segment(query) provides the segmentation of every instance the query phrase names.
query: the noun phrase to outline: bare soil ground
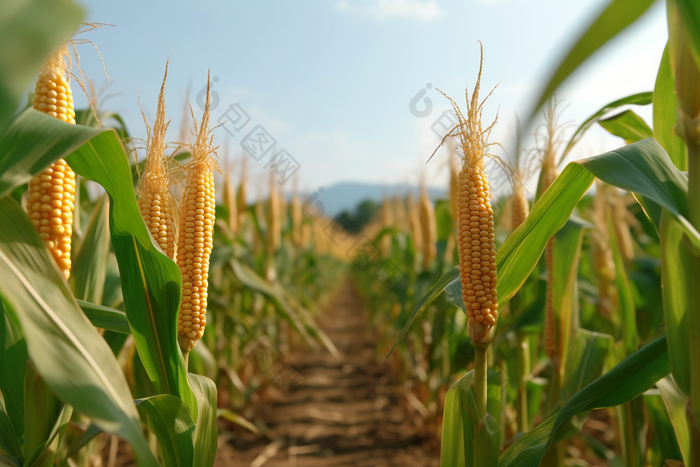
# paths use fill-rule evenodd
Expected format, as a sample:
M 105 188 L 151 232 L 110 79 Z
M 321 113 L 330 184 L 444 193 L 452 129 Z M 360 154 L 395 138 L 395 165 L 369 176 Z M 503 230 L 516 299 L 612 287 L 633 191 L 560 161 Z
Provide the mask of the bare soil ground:
M 267 439 L 239 433 L 232 439 L 224 434 L 220 440 L 216 467 L 240 466 L 271 467 L 364 466 L 368 467 L 391 466 L 439 466 L 438 456 L 425 437 L 415 425 L 404 406 L 403 391 L 393 380 L 388 364 L 378 361 L 376 354 L 376 341 L 363 310 L 363 303 L 350 282 L 343 285 L 319 323 L 342 354 L 338 359 L 326 352 L 322 353 L 297 352 L 288 363 L 292 382 L 284 391 L 276 391 L 257 413 L 270 428 Z

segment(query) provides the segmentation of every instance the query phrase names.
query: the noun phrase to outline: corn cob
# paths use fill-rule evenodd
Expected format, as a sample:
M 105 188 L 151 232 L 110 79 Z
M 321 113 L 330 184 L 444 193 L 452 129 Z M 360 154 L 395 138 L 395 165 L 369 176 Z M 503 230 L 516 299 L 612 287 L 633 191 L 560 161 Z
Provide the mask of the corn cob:
M 164 155 L 165 144 L 164 140 L 170 121 L 165 121 L 165 112 L 164 91 L 167 78 L 168 63 L 166 63 L 165 75 L 159 96 L 155 122 L 152 129 L 142 113 L 147 130 L 147 157 L 143 173 L 139 182 L 139 193 L 138 206 L 145 223 L 154 239 L 169 258 L 175 259 L 176 248 L 175 239 L 175 223 L 170 192 L 171 178 L 168 171 L 168 162 Z
M 435 218 L 435 214 L 433 205 L 427 194 L 425 186 L 422 186 L 419 202 L 419 217 L 421 229 L 423 257 L 423 270 L 428 269 L 437 254 L 436 244 L 437 238 L 437 228 Z
M 31 180 L 28 188 L 27 211 L 29 216 L 66 279 L 70 276 L 71 262 L 71 241 L 76 179 L 73 171 L 64 160 L 58 160 Z M 65 45 L 53 54 L 42 67 L 36 84 L 33 108 L 68 123 L 75 124 L 75 114 L 65 58 L 69 54 Z
M 526 189 L 524 183 L 532 176 L 531 169 L 527 161 L 528 153 L 522 150 L 522 132 L 520 123 L 518 119 L 516 130 L 516 149 L 515 160 L 512 169 L 516 179 L 513 185 L 513 193 L 510 201 L 511 215 L 511 229 L 515 230 L 524 222 L 529 214 L 529 205 L 526 194 Z
M 201 123 L 197 129 L 197 122 L 193 119 L 197 138 L 190 148 L 193 160 L 184 166 L 187 172 L 185 189 L 180 204 L 180 227 L 178 235 L 177 262 L 181 272 L 183 281 L 183 289 L 178 324 L 178 341 L 184 353 L 190 352 L 198 340 L 202 337 L 206 324 L 207 293 L 209 264 L 212 247 L 212 237 L 215 218 L 215 192 L 213 171 L 217 166 L 213 157 L 215 150 L 208 126 L 210 114 L 210 74 L 208 78 L 206 105 Z
M 529 214 L 529 204 L 526 195 L 524 186 L 520 183 L 516 183 L 513 188 L 513 194 L 511 199 L 512 203 L 511 205 L 512 213 L 512 226 L 513 230 L 520 226 L 526 219 Z
M 495 143 L 488 143 L 488 136 L 495 121 L 484 131 L 481 124 L 481 110 L 484 102 L 479 102 L 479 92 L 481 75 L 483 66 L 483 47 L 478 77 L 474 91 L 470 99 L 467 91 L 467 114 L 465 118 L 455 101 L 445 95 L 451 102 L 459 123 L 445 138 L 452 137 L 458 138 L 458 149 L 461 154 L 461 169 L 458 175 L 458 218 L 459 222 L 457 240 L 460 264 L 459 268 L 462 287 L 462 297 L 467 311 L 468 321 L 468 331 L 473 345 L 481 349 L 488 347 L 492 338 L 498 315 L 497 283 L 495 237 L 493 213 L 490 203 L 490 190 L 484 162 L 487 148 Z

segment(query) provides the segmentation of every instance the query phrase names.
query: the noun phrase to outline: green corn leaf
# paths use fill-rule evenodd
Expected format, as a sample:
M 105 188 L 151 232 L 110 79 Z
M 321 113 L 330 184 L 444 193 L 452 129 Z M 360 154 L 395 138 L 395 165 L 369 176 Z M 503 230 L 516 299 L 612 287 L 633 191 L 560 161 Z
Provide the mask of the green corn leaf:
M 73 258 L 69 283 L 76 298 L 88 302 L 101 304 L 106 276 L 106 264 L 110 249 L 109 232 L 109 214 L 108 199 L 105 194 L 99 199 L 94 208 L 90 220 L 79 249 Z
M 500 386 L 489 385 L 487 393 L 488 397 L 487 404 L 488 411 L 482 420 L 476 420 L 477 409 L 473 393 L 472 384 L 474 372 L 470 371 L 458 381 L 450 387 L 446 396 L 443 421 L 441 447 L 441 466 L 460 467 L 468 467 L 474 465 L 493 465 L 497 462 L 500 443 L 500 430 L 498 421 L 500 417 L 501 397 Z
M 604 106 L 587 119 L 579 126 L 567 144 L 561 156 L 560 161 L 564 160 L 566 156 L 573 148 L 583 136 L 594 124 L 619 108 L 628 105 L 637 105 L 642 106 L 652 103 L 652 92 L 644 92 L 642 93 L 634 94 L 612 102 Z
M 568 356 L 563 387 L 565 400 L 570 400 L 582 389 L 600 377 L 603 373 L 605 362 L 613 341 L 612 336 L 605 334 L 577 328 L 574 332 L 568 346 Z
M 474 445 L 473 433 L 475 424 L 469 412 L 475 413 L 475 407 L 469 407 L 469 395 L 474 374 L 472 370 L 454 384 L 448 391 L 445 401 L 444 415 L 443 419 L 440 462 L 442 467 L 465 467 L 472 464 Z M 473 403 L 473 395 L 471 398 Z
M 657 386 L 661 394 L 670 421 L 679 447 L 682 455 L 682 458 L 686 465 L 691 465 L 691 449 L 690 445 L 691 441 L 687 413 L 687 399 L 676 384 L 672 376 L 668 376 L 657 382 Z
M 213 467 L 217 450 L 218 432 L 216 420 L 217 418 L 217 389 L 214 383 L 208 378 L 190 373 L 188 377 L 190 384 L 197 399 L 198 407 L 198 417 L 194 434 L 194 457 L 197 461 L 197 466 L 206 467 Z
M 263 434 L 255 425 L 240 415 L 235 413 L 228 409 L 217 409 L 217 418 L 221 417 L 246 429 L 259 436 L 262 436 Z
M 389 355 L 391 354 L 399 343 L 405 336 L 412 324 L 417 318 L 444 290 L 454 282 L 459 280 L 459 269 L 455 267 L 446 272 L 436 283 L 435 282 L 414 306 L 410 316 L 390 352 Z
M 4 404 L 3 411 L 5 415 L 0 415 L 3 419 L 0 423 L 0 446 L 5 453 L 15 460 L 22 457 L 20 441 L 24 432 L 24 381 L 28 358 L 26 343 L 20 324 L 11 315 L 7 313 L 1 299 L 0 301 L 0 390 Z
M 188 407 L 182 400 L 174 396 L 166 394 L 167 395 L 159 395 L 135 401 L 142 418 L 148 420 L 149 429 L 157 436 L 164 467 L 191 467 L 203 465 L 198 461 L 194 464 L 194 435 L 196 427 Z
M 679 10 L 681 13 L 681 17 L 685 25 L 685 30 L 690 37 L 692 46 L 693 54 L 695 61 L 700 64 L 700 6 L 697 1 L 689 0 L 675 0 Z
M 23 455 L 20 440 L 17 435 L 7 412 L 1 397 L 0 400 L 0 447 L 5 455 L 13 465 L 20 465 L 23 461 Z
M 535 112 L 544 104 L 561 84 L 583 63 L 600 48 L 622 31 L 637 20 L 654 2 L 653 0 L 611 0 L 605 8 L 589 26 L 566 53 L 549 79 L 538 99 L 530 117 L 534 116 Z
M 21 325 L 27 344 L 28 353 L 42 378 L 59 398 L 72 406 L 106 431 L 119 435 L 131 444 L 143 465 L 152 466 L 158 465 L 151 453 L 141 431 L 140 421 L 122 371 L 110 349 L 77 305 L 62 275 L 26 214 L 13 199 L 6 197 L 0 200 L 0 218 L 13 221 L 0 223 L 0 290 L 5 308 L 12 320 L 17 320 Z
M 94 439 L 103 432 L 100 428 L 93 424 L 92 424 L 72 443 L 67 452 L 66 457 L 70 457 L 77 452 L 89 442 Z
M 56 425 L 62 417 L 65 406 L 54 394 L 50 388 L 35 370 L 34 365 L 30 363 L 27 368 L 24 381 L 25 391 L 24 425 L 25 429 L 22 448 L 25 462 L 30 463 L 37 463 L 43 456 L 48 446 L 58 431 Z
M 648 454 L 649 465 L 661 465 L 665 459 L 669 459 L 680 461 L 683 459 L 672 424 L 667 413 L 660 391 L 657 389 L 652 389 L 644 394 L 644 403 L 649 423 L 649 429 L 652 433 L 651 441 Z
M 569 357 L 568 353 L 571 335 L 578 327 L 578 293 L 577 282 L 581 249 L 584 233 L 584 229 L 594 227 L 581 219 L 572 216 L 560 230 L 553 236 L 552 257 L 552 304 L 555 317 L 556 332 L 559 355 L 560 368 L 566 368 Z
M 624 139 L 627 145 L 641 140 L 653 136 L 652 131 L 647 124 L 641 117 L 631 110 L 626 110 L 616 115 L 599 121 L 599 125 L 613 135 Z
M 675 81 L 669 55 L 669 49 L 668 44 L 664 50 L 655 83 L 653 94 L 653 136 L 665 150 L 676 167 L 682 171 L 687 171 L 688 166 L 687 159 L 687 151 L 684 141 L 676 135 L 674 129 L 676 121 L 678 101 L 675 92 Z
M 691 264 L 692 254 L 689 250 L 682 231 L 678 223 L 673 220 L 671 216 L 664 212 L 661 222 L 661 230 L 662 286 L 666 332 L 669 337 L 669 353 L 675 382 L 684 394 L 690 395 L 690 373 L 692 369 L 690 359 L 689 309 L 686 291 L 695 285 L 692 274 L 693 269 Z
M 131 329 L 125 312 L 111 308 L 79 300 L 76 301 L 92 324 L 96 327 L 122 334 L 131 334 Z

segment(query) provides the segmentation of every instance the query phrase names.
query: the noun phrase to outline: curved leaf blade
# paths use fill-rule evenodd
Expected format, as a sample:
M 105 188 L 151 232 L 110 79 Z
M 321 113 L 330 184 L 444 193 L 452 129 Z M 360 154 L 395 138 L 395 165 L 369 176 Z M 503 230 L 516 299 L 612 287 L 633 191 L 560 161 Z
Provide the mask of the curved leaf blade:
M 22 453 L 19 440 L 24 432 L 24 382 L 28 356 L 26 342 L 20 325 L 6 310 L 0 299 L 0 392 L 4 401 L 3 414 L 0 414 L 3 419 L 0 423 L 0 448 L 12 458 L 22 458 Z
M 661 145 L 679 170 L 686 171 L 688 167 L 686 143 L 675 134 L 674 128 L 676 123 L 678 102 L 675 91 L 675 81 L 669 55 L 669 49 L 668 44 L 664 50 L 655 83 L 653 94 L 653 136 Z
M 560 162 L 564 160 L 566 156 L 583 136 L 588 129 L 601 119 L 616 109 L 623 106 L 630 105 L 638 105 L 642 106 L 652 103 L 653 97 L 652 92 L 644 92 L 642 93 L 634 94 L 612 102 L 604 106 L 596 112 L 581 124 L 574 133 L 564 150 L 560 159 Z
M 560 85 L 583 63 L 595 52 L 610 40 L 633 23 L 653 4 L 655 0 L 612 0 L 577 40 L 567 53 L 549 79 L 536 104 L 530 117 L 534 116 L 535 112 L 543 105 Z
M 81 300 L 76 301 L 92 324 L 96 327 L 122 334 L 131 334 L 131 329 L 125 312 L 93 303 L 86 302 Z
M 196 427 L 188 407 L 182 400 L 172 395 L 164 394 L 142 399 L 136 400 L 136 406 L 142 417 L 147 419 L 150 430 L 156 435 L 159 444 L 164 466 L 171 467 L 194 467 L 194 449 L 193 438 Z M 197 462 L 197 466 L 202 465 Z
M 197 461 L 197 466 L 208 467 L 213 467 L 216 455 L 218 436 L 218 430 L 216 421 L 217 417 L 217 389 L 213 381 L 206 377 L 189 373 L 188 379 L 197 400 L 198 406 L 198 416 L 194 436 L 194 457 Z
M 152 467 L 157 465 L 141 432 L 140 422 L 127 384 L 122 372 L 109 347 L 80 310 L 55 263 L 22 208 L 12 198 L 6 197 L 0 200 L 0 218 L 13 221 L 0 223 L 0 274 L 4 278 L 0 283 L 0 293 L 9 313 L 20 322 L 26 337 L 28 353 L 42 378 L 61 399 L 92 419 L 94 423 L 106 431 L 120 435 L 131 443 L 141 462 Z
M 108 213 L 108 199 L 105 194 L 96 203 L 92 213 L 90 221 L 79 249 L 73 259 L 69 281 L 75 297 L 86 302 L 101 303 L 106 279 L 106 265 L 110 247 Z
M 631 110 L 626 110 L 621 113 L 599 121 L 599 125 L 615 136 L 617 136 L 625 140 L 626 144 L 630 144 L 641 140 L 653 136 L 651 128 L 648 125 L 641 117 Z

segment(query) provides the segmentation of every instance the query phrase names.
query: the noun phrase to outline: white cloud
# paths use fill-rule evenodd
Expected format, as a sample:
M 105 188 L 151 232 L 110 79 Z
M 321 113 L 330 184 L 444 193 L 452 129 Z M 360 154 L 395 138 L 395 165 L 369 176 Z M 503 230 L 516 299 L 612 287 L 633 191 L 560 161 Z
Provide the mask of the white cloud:
M 413 19 L 421 21 L 432 21 L 441 17 L 445 14 L 435 0 L 419 1 L 421 0 L 339 0 L 334 5 L 337 10 L 345 13 L 370 17 L 380 22 L 393 17 L 400 17 Z

